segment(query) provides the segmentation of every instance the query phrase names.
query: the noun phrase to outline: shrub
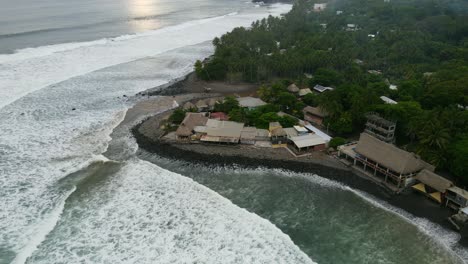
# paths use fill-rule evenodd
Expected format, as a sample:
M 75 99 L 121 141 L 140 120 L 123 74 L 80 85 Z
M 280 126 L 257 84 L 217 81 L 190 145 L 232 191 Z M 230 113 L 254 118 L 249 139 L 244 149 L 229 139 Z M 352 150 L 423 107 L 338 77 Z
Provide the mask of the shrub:
M 335 148 L 346 143 L 346 140 L 344 138 L 340 137 L 335 137 L 331 139 L 329 143 L 329 147 Z

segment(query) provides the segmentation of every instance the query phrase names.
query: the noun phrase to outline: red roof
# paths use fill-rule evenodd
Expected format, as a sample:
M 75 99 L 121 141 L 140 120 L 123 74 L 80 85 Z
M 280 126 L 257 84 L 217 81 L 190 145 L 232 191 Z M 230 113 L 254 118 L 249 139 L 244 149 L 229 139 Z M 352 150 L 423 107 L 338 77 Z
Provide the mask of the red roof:
M 223 112 L 213 112 L 212 114 L 211 112 L 210 118 L 212 119 L 216 119 L 222 121 L 227 121 L 229 119 L 228 115 Z

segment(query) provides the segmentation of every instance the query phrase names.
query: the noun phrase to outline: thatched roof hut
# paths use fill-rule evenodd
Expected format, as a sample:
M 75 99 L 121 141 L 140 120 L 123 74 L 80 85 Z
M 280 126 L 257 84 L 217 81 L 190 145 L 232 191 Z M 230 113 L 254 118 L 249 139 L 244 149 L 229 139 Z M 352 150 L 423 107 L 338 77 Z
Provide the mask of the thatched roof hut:
M 186 113 L 186 115 L 184 119 L 176 131 L 176 136 L 181 137 L 187 137 L 191 135 L 193 130 L 195 126 L 203 126 L 207 123 L 208 119 L 204 114 L 200 113 Z
M 447 189 L 454 185 L 451 181 L 440 176 L 435 173 L 428 170 L 424 169 L 415 176 L 414 178 L 424 184 L 438 191 L 438 192 L 445 193 Z
M 191 102 L 187 102 L 183 105 L 183 109 L 186 110 L 194 109 L 197 107 L 192 103 Z
M 423 169 L 434 170 L 435 167 L 425 162 L 413 153 L 408 152 L 397 147 L 395 145 L 384 142 L 366 133 L 361 133 L 358 143 L 355 149 L 357 153 L 370 159 L 400 174 L 408 174 L 418 172 Z
M 311 114 L 316 116 L 321 117 L 323 118 L 328 116 L 329 114 L 326 110 L 319 106 L 317 107 L 306 106 L 303 110 L 304 114 Z
M 300 89 L 293 83 L 294 84 L 289 85 L 287 88 L 288 91 L 292 93 L 298 93 Z

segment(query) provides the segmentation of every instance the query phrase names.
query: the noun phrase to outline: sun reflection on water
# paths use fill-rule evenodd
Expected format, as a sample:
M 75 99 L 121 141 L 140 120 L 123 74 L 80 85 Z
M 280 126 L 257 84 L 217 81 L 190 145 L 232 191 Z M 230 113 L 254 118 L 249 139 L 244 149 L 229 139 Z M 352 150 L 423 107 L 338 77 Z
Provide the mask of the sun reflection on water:
M 159 18 L 157 17 L 159 13 L 158 4 L 159 0 L 128 0 L 128 6 L 129 14 L 132 20 L 131 25 L 134 30 L 139 32 L 149 30 L 160 28 L 161 24 Z

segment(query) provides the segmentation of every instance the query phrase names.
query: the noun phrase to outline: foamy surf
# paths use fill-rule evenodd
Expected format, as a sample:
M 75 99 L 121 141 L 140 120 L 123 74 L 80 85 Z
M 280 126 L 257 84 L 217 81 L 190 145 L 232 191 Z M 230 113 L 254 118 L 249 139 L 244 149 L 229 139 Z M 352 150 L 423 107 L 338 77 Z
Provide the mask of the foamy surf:
M 454 256 L 457 256 L 461 262 L 466 263 L 468 260 L 468 253 L 466 249 L 457 244 L 457 243 L 460 238 L 460 234 L 446 229 L 424 218 L 417 217 L 409 213 L 402 209 L 393 206 L 371 195 L 358 190 L 356 190 L 346 187 L 347 190 L 355 194 L 372 205 L 397 215 L 409 223 L 416 226 L 436 243 L 444 248 L 448 251 L 452 251 Z
M 21 50 L 14 54 L 0 55 L 0 108 L 18 99 L 27 94 L 53 84 L 107 67 L 156 55 L 178 48 L 208 41 L 238 26 L 249 26 L 252 21 L 263 18 L 269 15 L 278 15 L 290 9 L 291 5 L 276 5 L 271 8 L 267 8 L 247 13 L 233 13 L 217 17 L 188 22 L 178 25 L 138 34 L 122 36 L 116 38 L 99 40 L 90 42 L 63 44 Z
M 44 241 L 46 237 L 54 228 L 59 220 L 62 213 L 64 209 L 66 200 L 76 189 L 74 186 L 70 191 L 63 195 L 60 199 L 60 201 L 56 208 L 54 208 L 50 214 L 46 215 L 41 224 L 39 224 L 38 231 L 30 239 L 29 243 L 24 247 L 20 251 L 13 260 L 11 264 L 22 264 L 26 262 L 26 261 L 43 241 Z
M 56 262 L 79 263 L 87 262 L 102 263 L 246 263 L 314 263 L 286 235 L 269 222 L 232 204 L 229 200 L 183 176 L 162 169 L 148 162 L 135 159 L 129 161 L 119 172 L 98 184 L 77 187 L 88 189 L 70 197 L 59 223 L 28 261 L 28 263 L 49 263 L 52 257 Z

